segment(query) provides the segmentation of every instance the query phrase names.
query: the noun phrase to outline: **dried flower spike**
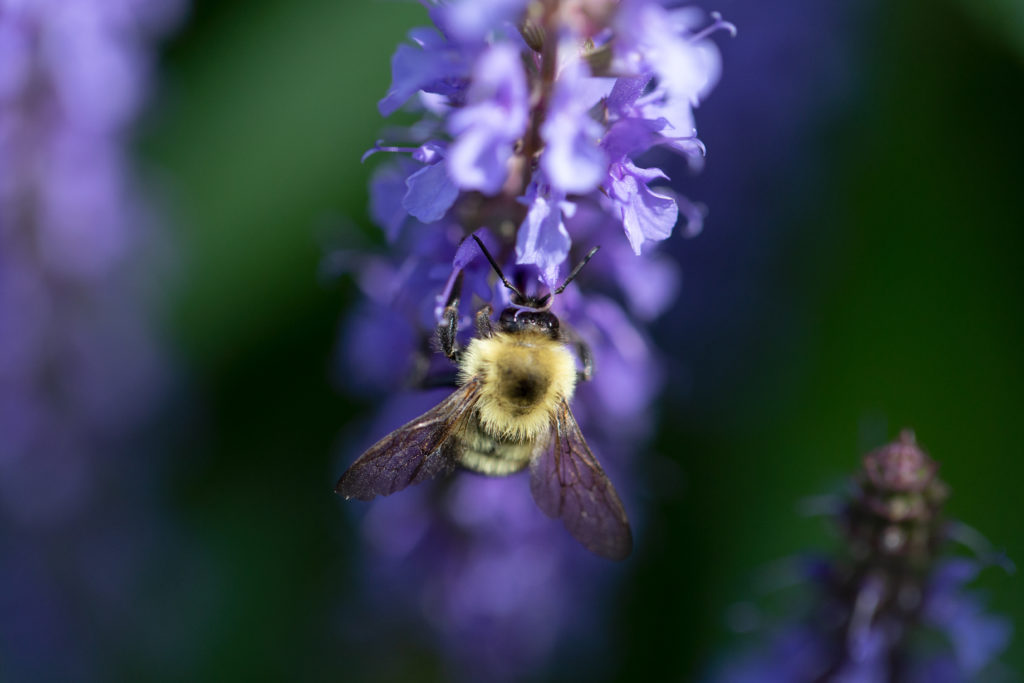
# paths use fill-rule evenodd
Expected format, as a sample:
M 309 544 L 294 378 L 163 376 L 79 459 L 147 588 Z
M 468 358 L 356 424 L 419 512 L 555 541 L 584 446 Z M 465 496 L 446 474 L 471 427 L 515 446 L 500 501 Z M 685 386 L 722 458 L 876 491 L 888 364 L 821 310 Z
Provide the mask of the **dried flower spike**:
M 937 477 L 938 465 L 917 444 L 913 432 L 905 429 L 897 440 L 867 454 L 855 479 L 855 489 L 837 517 L 845 551 L 839 557 L 814 562 L 807 578 L 815 593 L 809 613 L 790 620 L 754 654 L 725 667 L 716 680 L 732 683 L 760 680 L 803 682 L 834 681 L 862 681 L 866 683 L 892 683 L 936 681 L 981 681 L 999 665 L 994 660 L 1008 643 L 1011 628 L 1005 619 L 985 614 L 980 600 L 963 589 L 985 564 L 985 560 L 949 556 L 952 524 L 944 518 L 942 509 L 950 489 Z

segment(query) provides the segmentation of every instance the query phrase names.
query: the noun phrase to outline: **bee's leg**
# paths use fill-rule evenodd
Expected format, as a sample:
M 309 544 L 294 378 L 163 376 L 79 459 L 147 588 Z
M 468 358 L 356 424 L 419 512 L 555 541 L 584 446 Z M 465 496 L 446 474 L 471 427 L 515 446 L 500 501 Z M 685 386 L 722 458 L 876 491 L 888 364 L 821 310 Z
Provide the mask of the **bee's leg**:
M 475 321 L 476 325 L 477 336 L 484 339 L 492 337 L 494 333 L 491 317 L 493 310 L 491 304 L 486 304 L 478 310 Z
M 446 356 L 455 363 L 461 362 L 462 350 L 457 342 L 458 322 L 459 315 L 458 313 L 459 301 L 456 297 L 453 302 L 449 303 L 444 310 L 442 321 L 438 327 L 437 333 L 441 349 Z
M 594 361 L 592 353 L 588 344 L 581 339 L 577 339 L 575 342 L 576 349 L 583 366 L 582 371 L 577 371 L 577 382 L 588 381 L 592 379 L 594 371 Z
M 457 277 L 442 316 L 442 320 L 437 329 L 437 336 L 441 349 L 448 358 L 457 364 L 461 360 L 462 350 L 459 346 L 457 339 L 459 312 L 459 299 L 462 282 L 462 273 L 460 272 Z
M 564 342 L 572 344 L 575 348 L 583 368 L 581 371 L 577 371 L 577 382 L 591 381 L 594 373 L 594 361 L 592 352 L 589 346 L 571 326 L 564 323 L 562 325 L 562 333 Z

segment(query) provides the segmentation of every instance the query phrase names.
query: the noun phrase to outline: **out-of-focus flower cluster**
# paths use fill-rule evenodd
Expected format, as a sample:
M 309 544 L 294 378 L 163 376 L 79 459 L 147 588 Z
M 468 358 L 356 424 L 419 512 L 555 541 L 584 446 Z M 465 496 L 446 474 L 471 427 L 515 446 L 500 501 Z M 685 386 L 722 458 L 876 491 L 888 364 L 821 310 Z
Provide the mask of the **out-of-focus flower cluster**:
M 177 0 L 0 0 L 0 604 L 0 654 L 7 675 L 36 679 L 89 679 L 88 661 L 95 656 L 85 640 L 65 639 L 75 632 L 94 633 L 96 613 L 118 613 L 128 607 L 112 596 L 123 595 L 133 571 L 122 534 L 129 533 L 129 517 L 115 509 L 112 472 L 124 475 L 134 467 L 125 461 L 127 438 L 147 415 L 161 381 L 161 363 L 134 275 L 151 223 L 133 185 L 126 157 L 126 137 L 146 94 L 153 40 L 170 26 L 182 6 Z M 50 662 L 42 647 L 62 652 L 61 662 Z M 71 606 L 77 602 L 92 605 L 85 616 Z
M 145 408 L 158 364 L 133 284 L 127 276 L 146 239 L 145 227 L 151 223 L 138 199 L 126 164 L 126 134 L 144 98 L 150 64 L 149 41 L 172 17 L 178 2 L 75 0 L 32 2 L 1 0 L 0 5 L 0 330 L 0 503 L 10 515 L 38 521 L 40 516 L 59 515 L 87 492 L 90 477 L 80 453 L 116 435 Z
M 624 499 L 635 525 L 642 516 L 633 501 L 630 458 L 642 446 L 652 424 L 651 405 L 664 373 L 642 326 L 668 309 L 679 290 L 679 270 L 657 247 L 682 220 L 685 235 L 700 231 L 703 210 L 671 189 L 666 174 L 645 162 L 645 153 L 658 149 L 682 155 L 694 169 L 702 165 L 704 148 L 696 136 L 693 111 L 719 79 L 720 56 L 709 35 L 732 25 L 694 9 L 668 9 L 654 0 L 468 0 L 425 3 L 434 26 L 414 29 L 392 58 L 392 85 L 378 107 L 385 117 L 403 108 L 417 119 L 410 127 L 392 129 L 365 156 L 389 156 L 372 174 L 370 213 L 388 240 L 388 254 L 338 253 L 335 267 L 353 274 L 365 298 L 343 329 L 338 363 L 347 388 L 393 396 L 396 390 L 455 374 L 436 348 L 433 334 L 454 287 L 461 285 L 461 329 L 468 336 L 474 311 L 487 301 L 499 312 L 510 298 L 469 234 L 478 235 L 512 281 L 528 293 L 553 289 L 594 245 L 603 247 L 572 286 L 554 300 L 552 311 L 591 346 L 596 368 L 593 381 L 579 386 L 572 406 L 589 442 Z M 397 602 L 423 607 L 455 660 L 483 676 L 528 671 L 542 663 L 558 640 L 559 625 L 586 614 L 581 597 L 611 571 L 585 554 L 566 533 L 529 503 L 528 485 L 519 477 L 492 481 L 461 473 L 454 480 L 376 502 L 363 523 L 369 545 L 381 551 L 368 556 L 366 574 L 371 591 L 377 576 L 404 572 L 410 593 Z M 414 416 L 403 395 L 387 400 L 374 433 L 363 435 L 363 445 Z M 513 581 L 490 582 L 486 578 L 502 566 L 519 567 Z M 495 637 L 527 629 L 530 638 Z M 545 626 L 531 625 L 536 614 L 545 614 Z
M 816 592 L 805 617 L 794 619 L 769 638 L 767 646 L 727 667 L 714 679 L 729 683 L 752 681 L 894 683 L 954 682 L 981 681 L 998 670 L 997 657 L 1009 642 L 1011 628 L 1006 619 L 987 614 L 979 597 L 964 588 L 986 564 L 1000 559 L 985 549 L 979 558 L 953 557 L 944 552 L 949 541 L 964 528 L 945 519 L 941 509 L 948 496 L 948 488 L 937 476 L 937 463 L 918 447 L 912 432 L 904 431 L 899 440 L 866 454 L 852 494 L 837 515 L 845 552 L 840 558 L 809 562 L 808 578 Z

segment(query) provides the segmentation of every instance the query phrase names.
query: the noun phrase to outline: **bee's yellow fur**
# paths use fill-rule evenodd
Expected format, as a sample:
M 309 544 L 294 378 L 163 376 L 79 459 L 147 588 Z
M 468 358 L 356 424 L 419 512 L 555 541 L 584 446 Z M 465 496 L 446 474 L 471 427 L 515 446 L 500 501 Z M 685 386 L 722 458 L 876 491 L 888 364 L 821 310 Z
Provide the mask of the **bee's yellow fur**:
M 496 332 L 491 338 L 473 338 L 464 354 L 460 368 L 460 377 L 462 384 L 474 376 L 481 379 L 481 393 L 477 406 L 479 429 L 486 435 L 498 440 L 526 443 L 548 438 L 552 417 L 560 400 L 570 400 L 574 392 L 577 372 L 574 356 L 563 344 L 541 333 L 509 333 Z

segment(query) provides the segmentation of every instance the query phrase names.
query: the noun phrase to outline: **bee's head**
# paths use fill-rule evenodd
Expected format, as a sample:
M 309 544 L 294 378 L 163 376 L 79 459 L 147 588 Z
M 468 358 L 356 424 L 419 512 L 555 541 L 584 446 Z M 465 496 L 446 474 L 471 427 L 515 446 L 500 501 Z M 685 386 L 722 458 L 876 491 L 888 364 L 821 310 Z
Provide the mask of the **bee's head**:
M 508 333 L 535 332 L 544 335 L 556 340 L 559 338 L 559 320 L 554 314 L 547 310 L 534 310 L 521 306 L 510 306 L 501 313 L 498 323 L 500 330 Z
M 502 330 L 508 332 L 522 331 L 530 329 L 545 333 L 554 338 L 558 338 L 559 322 L 555 315 L 549 311 L 554 297 L 562 292 L 601 247 L 595 246 L 571 272 L 561 285 L 551 292 L 539 297 L 528 297 L 508 281 L 480 238 L 473 233 L 473 238 L 505 286 L 512 292 L 511 305 L 501 313 L 499 324 Z

